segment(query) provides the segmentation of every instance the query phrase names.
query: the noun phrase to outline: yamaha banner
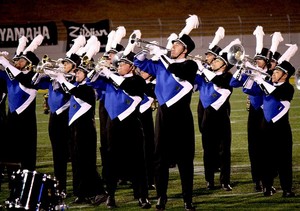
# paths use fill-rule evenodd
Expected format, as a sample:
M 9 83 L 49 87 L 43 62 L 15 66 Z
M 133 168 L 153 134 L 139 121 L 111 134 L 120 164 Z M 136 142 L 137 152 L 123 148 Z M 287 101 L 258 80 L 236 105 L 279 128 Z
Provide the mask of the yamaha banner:
M 28 39 L 29 43 L 37 36 L 40 34 L 44 37 L 43 41 L 41 45 L 57 45 L 57 30 L 56 23 L 54 22 L 44 22 L 46 23 L 42 23 L 34 24 L 36 23 L 20 24 L 4 25 L 0 25 L 0 48 L 13 47 L 17 47 L 19 43 L 19 38 L 23 37 L 24 36 Z
M 104 52 L 107 41 L 107 36 L 109 32 L 109 21 L 107 18 L 106 20 L 102 20 L 94 23 L 79 23 L 68 21 L 63 21 L 64 24 L 67 30 L 67 47 L 66 51 L 67 51 L 71 48 L 73 44 L 73 40 L 77 38 L 80 34 L 81 35 L 85 36 L 86 40 L 87 40 L 93 35 L 97 37 L 101 44 L 100 52 Z

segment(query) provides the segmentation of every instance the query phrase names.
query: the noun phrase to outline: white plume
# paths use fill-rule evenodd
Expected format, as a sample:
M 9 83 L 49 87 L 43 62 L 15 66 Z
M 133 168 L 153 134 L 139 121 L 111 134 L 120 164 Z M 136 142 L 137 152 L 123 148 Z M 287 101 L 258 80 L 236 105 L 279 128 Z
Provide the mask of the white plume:
M 96 41 L 99 39 L 94 35 L 92 35 L 88 40 L 84 47 L 79 48 L 79 50 L 75 53 L 80 56 L 81 56 L 88 51 L 89 47 L 93 44 L 97 42 Z
M 173 33 L 167 38 L 168 42 L 166 46 L 166 49 L 170 50 L 172 47 L 172 41 L 177 39 L 178 37 L 178 35 L 174 33 Z
M 72 56 L 70 55 L 76 53 L 78 50 L 86 44 L 86 40 L 85 36 L 81 35 L 80 35 L 75 39 L 73 39 L 74 44 L 72 46 L 66 54 L 67 58 L 68 57 Z
M 122 38 L 126 36 L 126 30 L 124 26 L 119 26 L 116 31 L 115 34 L 114 38 L 111 45 L 112 48 L 116 48 L 117 44 L 121 44 L 120 43 L 122 39 Z
M 108 34 L 107 38 L 108 37 L 107 43 L 106 46 L 105 51 L 108 52 L 111 50 L 112 43 L 116 32 L 117 31 L 113 30 Z
M 228 51 L 232 46 L 237 44 L 241 45 L 241 40 L 240 42 L 239 38 L 238 38 L 234 40 L 223 49 L 219 52 L 219 55 L 222 55 L 223 52 L 227 52 L 228 54 Z
M 25 36 L 23 36 L 19 39 L 19 43 L 16 51 L 16 55 L 20 55 L 21 52 L 23 52 L 27 44 L 28 40 Z
M 270 36 L 274 36 L 272 38 L 272 44 L 270 48 L 270 51 L 274 53 L 276 52 L 279 44 L 281 42 L 284 40 L 280 32 L 274 32 L 274 34 Z
M 198 16 L 196 15 L 189 15 L 190 17 L 186 19 L 186 25 L 179 34 L 179 38 L 180 37 L 184 34 L 189 35 L 189 34 L 192 30 L 193 29 L 198 28 L 199 24 Z
M 38 46 L 40 46 L 44 38 L 42 35 L 39 35 L 35 37 L 30 44 L 23 52 L 25 54 L 29 51 L 34 52 L 34 50 L 36 50 Z
M 293 57 L 298 49 L 298 48 L 297 44 L 286 44 L 286 46 L 290 46 L 289 47 L 283 55 L 279 58 L 278 62 L 279 64 L 282 63 L 285 59 L 285 61 L 289 61 L 291 58 L 292 57 Z
M 92 43 L 86 53 L 86 55 L 89 59 L 89 60 L 95 55 L 99 52 L 101 44 L 100 41 L 96 40 L 92 40 L 95 42 L 93 43 Z
M 224 38 L 225 34 L 225 29 L 223 27 L 219 27 L 217 31 L 215 32 L 215 36 L 212 42 L 210 43 L 209 48 L 210 49 L 211 49 L 216 45 L 218 44 L 220 40 Z
M 262 50 L 263 46 L 263 36 L 265 35 L 263 31 L 263 27 L 261 26 L 257 26 L 253 33 L 254 36 L 255 34 L 256 38 L 256 54 L 260 54 Z
M 137 43 L 135 40 L 136 38 L 139 39 L 141 38 L 141 31 L 139 30 L 134 30 L 132 34 L 130 35 L 127 46 L 126 47 L 124 50 L 123 55 L 127 56 L 125 55 L 127 55 L 134 50 L 134 48 Z

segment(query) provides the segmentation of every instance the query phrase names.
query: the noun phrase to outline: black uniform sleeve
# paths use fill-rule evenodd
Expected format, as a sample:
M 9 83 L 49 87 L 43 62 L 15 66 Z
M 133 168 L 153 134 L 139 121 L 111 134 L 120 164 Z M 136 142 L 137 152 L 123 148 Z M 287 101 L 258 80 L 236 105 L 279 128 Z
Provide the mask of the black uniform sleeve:
M 135 75 L 134 76 L 126 78 L 120 86 L 121 90 L 122 89 L 130 95 L 133 96 L 139 96 L 143 98 L 144 92 L 145 94 L 146 87 L 146 83 L 144 79 L 141 76 Z
M 173 63 L 169 65 L 168 70 L 172 73 L 174 74 L 181 79 L 189 81 L 192 84 L 194 84 L 195 77 L 198 69 L 198 67 L 195 61 L 191 60 L 186 60 L 185 62 L 177 63 Z
M 284 101 L 286 100 L 290 102 L 293 98 L 294 92 L 294 87 L 289 83 L 285 83 L 280 86 L 277 86 L 275 90 L 270 94 L 273 95 L 277 100 Z
M 93 88 L 92 87 L 85 84 L 84 85 L 80 85 L 70 90 L 70 94 L 73 95 L 78 98 L 91 105 L 93 105 L 95 100 L 95 93 Z
M 17 75 L 15 79 L 19 81 L 22 85 L 28 88 L 31 88 L 36 89 L 36 85 L 35 87 L 32 83 L 32 79 L 35 74 L 33 71 L 28 72 L 27 74 L 25 74 L 21 72 L 21 73 Z
M 229 89 L 233 88 L 229 85 L 230 83 L 230 81 L 232 77 L 232 73 L 231 72 L 227 72 L 225 73 L 224 73 L 220 75 L 216 75 L 212 80 L 213 83 L 217 85 L 217 86 L 221 88 Z

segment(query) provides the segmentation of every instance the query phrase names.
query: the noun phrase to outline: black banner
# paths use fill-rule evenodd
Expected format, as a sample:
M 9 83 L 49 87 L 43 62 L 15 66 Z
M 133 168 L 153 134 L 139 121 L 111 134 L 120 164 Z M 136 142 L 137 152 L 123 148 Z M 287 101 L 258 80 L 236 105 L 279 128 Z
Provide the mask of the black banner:
M 37 36 L 40 34 L 44 37 L 43 41 L 41 45 L 57 45 L 57 30 L 56 23 L 54 22 L 48 22 L 44 23 L 34 23 L 22 24 L 4 25 L 0 25 L 0 48 L 13 47 L 18 47 L 18 42 L 22 35 L 23 36 L 27 37 L 28 41 L 29 41 L 28 44 Z
M 102 20 L 94 23 L 78 23 L 70 21 L 67 21 L 63 20 L 63 22 L 67 30 L 67 46 L 66 51 L 67 51 L 71 48 L 73 44 L 73 40 L 77 38 L 79 34 L 80 35 L 84 35 L 87 41 L 92 35 L 93 35 L 97 37 L 101 44 L 100 52 L 104 52 L 107 41 L 107 36 L 109 32 L 109 21 L 107 18 L 106 20 Z

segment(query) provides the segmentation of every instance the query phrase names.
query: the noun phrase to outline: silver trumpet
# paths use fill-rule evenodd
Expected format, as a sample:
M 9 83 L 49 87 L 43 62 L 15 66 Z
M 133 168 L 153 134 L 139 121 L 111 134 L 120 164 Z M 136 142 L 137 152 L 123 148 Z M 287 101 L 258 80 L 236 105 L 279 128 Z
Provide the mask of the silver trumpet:
M 228 61 L 231 65 L 235 65 L 240 72 L 240 69 L 243 73 L 249 76 L 253 77 L 255 75 L 254 74 L 250 72 L 256 72 L 266 77 L 271 78 L 271 77 L 272 76 L 267 73 L 262 71 L 258 68 L 255 65 L 255 60 L 245 55 L 245 50 L 243 46 L 239 44 L 234 44 L 236 45 L 231 46 L 229 50 L 228 49 L 228 53 L 227 57 Z
M 66 78 L 69 78 L 75 76 L 75 74 L 73 73 L 64 73 L 64 68 L 62 63 L 62 59 L 54 60 L 50 59 L 50 57 L 46 54 L 45 54 L 42 59 L 41 61 L 33 71 L 36 72 L 34 76 L 32 78 L 32 84 L 35 84 L 39 82 L 42 77 L 48 76 L 52 79 L 56 79 L 56 78 L 59 73 L 63 73 Z
M 203 59 L 203 57 L 198 55 L 194 56 L 190 54 L 188 54 L 187 57 L 187 59 L 196 60 L 198 60 L 202 62 L 202 63 L 206 63 L 206 59 Z
M 146 50 L 150 50 L 145 46 L 142 46 L 142 43 L 149 45 L 152 45 L 157 46 L 162 49 L 165 50 L 170 50 L 165 47 L 153 42 L 148 42 L 150 41 L 143 40 L 137 37 L 136 34 L 133 33 L 130 37 L 129 40 L 130 38 L 130 43 L 133 44 L 135 43 L 137 47 L 139 47 Z

